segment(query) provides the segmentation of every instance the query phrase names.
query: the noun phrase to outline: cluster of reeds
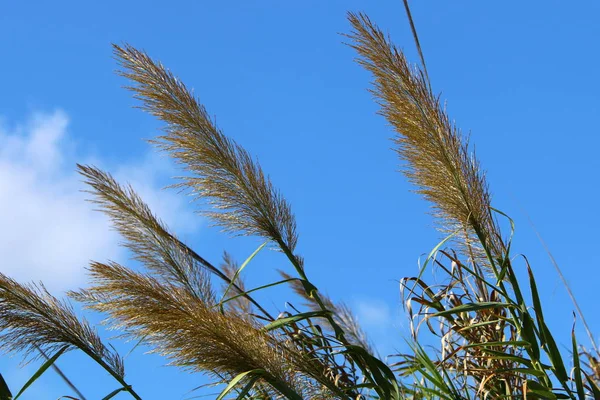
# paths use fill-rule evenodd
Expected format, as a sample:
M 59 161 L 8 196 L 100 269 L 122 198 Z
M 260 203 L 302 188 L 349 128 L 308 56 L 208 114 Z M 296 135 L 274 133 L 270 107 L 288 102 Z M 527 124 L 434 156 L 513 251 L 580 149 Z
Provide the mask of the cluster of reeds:
M 353 31 L 348 37 L 359 56 L 359 62 L 375 76 L 373 92 L 381 106 L 381 113 L 395 129 L 398 155 L 406 162 L 405 173 L 432 206 L 441 228 L 449 237 L 434 249 L 424 266 L 438 269 L 439 282 L 426 283 L 421 275 L 402 279 L 405 307 L 412 326 L 411 353 L 397 355 L 398 360 L 390 365 L 378 357 L 347 305 L 338 304 L 322 294 L 308 278 L 311 263 L 296 252 L 298 237 L 292 209 L 253 156 L 221 131 L 186 86 L 158 62 L 131 46 L 114 47 L 115 55 L 142 108 L 166 123 L 164 133 L 153 142 L 170 155 L 189 173 L 176 184 L 204 200 L 206 217 L 232 234 L 259 236 L 265 242 L 240 266 L 226 253 L 220 267 L 209 262 L 177 238 L 130 187 L 117 183 L 111 175 L 92 166 L 78 166 L 99 209 L 106 213 L 143 269 L 135 270 L 114 262 L 94 262 L 90 265 L 91 287 L 70 293 L 70 297 L 107 316 L 108 325 L 166 357 L 174 367 L 208 374 L 224 386 L 217 398 L 258 399 L 507 399 L 511 398 L 572 399 L 600 398 L 600 370 L 597 349 L 582 350 L 573 334 L 571 354 L 561 352 L 546 324 L 533 273 L 526 262 L 529 280 L 525 286 L 516 278 L 510 235 L 504 236 L 496 219 L 504 216 L 493 208 L 485 177 L 464 136 L 452 122 L 433 91 L 425 69 L 410 65 L 404 56 L 364 14 L 348 14 Z M 66 351 L 78 348 L 106 369 L 122 386 L 104 399 L 123 391 L 141 398 L 125 380 L 124 363 L 66 303 L 51 296 L 41 287 L 22 285 L 0 274 L 0 345 L 3 350 L 36 355 L 52 354 L 16 398 Z M 282 279 L 256 288 L 247 288 L 240 274 L 263 247 L 279 250 L 293 267 L 294 274 L 282 273 Z M 305 309 L 274 316 L 252 296 L 254 292 L 285 284 L 305 300 Z M 0 399 L 13 398 L 7 385 L 0 378 Z

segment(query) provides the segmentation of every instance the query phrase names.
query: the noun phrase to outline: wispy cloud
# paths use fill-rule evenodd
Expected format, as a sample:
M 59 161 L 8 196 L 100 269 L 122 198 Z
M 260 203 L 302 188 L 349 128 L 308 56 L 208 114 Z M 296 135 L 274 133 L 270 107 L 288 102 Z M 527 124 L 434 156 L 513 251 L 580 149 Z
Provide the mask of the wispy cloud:
M 404 321 L 401 315 L 399 306 L 394 308 L 390 307 L 388 303 L 382 299 L 372 298 L 359 298 L 353 304 L 359 323 L 364 328 L 375 347 L 382 356 L 386 356 L 397 353 L 399 349 L 405 347 L 404 339 L 408 338 L 408 334 L 404 328 Z
M 372 330 L 377 330 L 389 326 L 394 322 L 392 316 L 389 306 L 384 302 L 380 300 L 370 299 L 363 299 L 358 301 L 356 309 L 357 315 L 361 324 L 367 329 Z
M 122 259 L 125 255 L 118 245 L 119 239 L 104 216 L 93 210 L 93 206 L 85 200 L 88 196 L 80 191 L 84 188 L 80 176 L 74 172 L 75 162 L 86 162 L 90 160 L 114 173 L 119 180 L 131 182 L 158 215 L 178 232 L 189 233 L 196 229 L 198 218 L 191 218 L 185 199 L 173 193 L 160 190 L 158 180 L 173 172 L 168 162 L 156 155 L 149 155 L 140 160 L 129 160 L 119 165 L 103 164 L 101 155 L 79 155 L 73 139 L 68 130 L 69 118 L 64 111 L 33 114 L 25 123 L 0 125 L 0 228 L 0 271 L 20 281 L 43 281 L 51 290 L 64 290 L 82 283 L 85 275 L 84 269 L 91 260 Z

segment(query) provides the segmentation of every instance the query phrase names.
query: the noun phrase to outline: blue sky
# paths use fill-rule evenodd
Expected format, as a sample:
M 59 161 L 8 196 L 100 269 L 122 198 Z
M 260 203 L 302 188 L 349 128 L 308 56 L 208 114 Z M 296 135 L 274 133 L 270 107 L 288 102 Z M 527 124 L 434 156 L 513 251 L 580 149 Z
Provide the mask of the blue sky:
M 22 281 L 43 280 L 55 293 L 85 285 L 84 269 L 89 260 L 128 260 L 105 219 L 86 204 L 74 162 L 95 163 L 134 185 L 162 218 L 203 256 L 216 263 L 225 249 L 242 261 L 261 243 L 253 238 L 229 239 L 196 214 L 187 197 L 161 189 L 177 171 L 166 158 L 158 154 L 143 140 L 155 137 L 161 124 L 132 107 L 136 104 L 122 87 L 126 83 L 115 75 L 110 43 L 128 42 L 160 60 L 193 89 L 223 130 L 254 154 L 292 205 L 299 225 L 299 252 L 305 257 L 308 274 L 328 295 L 352 305 L 384 355 L 403 347 L 406 324 L 401 313 L 398 279 L 417 273 L 417 260 L 439 242 L 426 205 L 402 176 L 389 138 L 393 136 L 366 89 L 371 77 L 357 65 L 339 33 L 348 32 L 346 11 L 366 11 L 416 63 L 417 59 L 400 1 L 316 1 L 290 2 L 268 1 L 172 2 L 5 2 L 0 12 L 0 181 L 1 271 Z M 514 249 L 530 258 L 560 343 L 569 346 L 572 307 L 524 213 L 529 215 L 562 267 L 596 335 L 600 332 L 596 295 L 600 271 L 595 254 L 598 204 L 600 78 L 597 73 L 600 6 L 596 1 L 463 2 L 418 2 L 412 6 L 433 85 L 448 102 L 449 113 L 471 138 L 488 176 L 496 207 L 514 217 L 517 228 Z M 128 379 L 145 398 L 184 398 L 185 393 L 206 380 L 163 365 L 165 360 L 136 352 L 127 358 Z M 97 368 L 77 354 L 68 354 L 58 363 L 89 398 L 99 398 L 118 386 Z M 280 258 L 264 253 L 250 266 L 248 280 L 253 285 L 274 278 L 273 269 L 285 267 Z M 70 392 L 50 373 L 34 386 L 26 399 L 55 398 Z M 35 363 L 18 371 L 18 358 L 1 357 L 0 371 L 16 390 L 35 369 Z M 263 295 L 273 309 L 285 309 L 282 291 Z M 126 353 L 132 344 L 118 345 Z

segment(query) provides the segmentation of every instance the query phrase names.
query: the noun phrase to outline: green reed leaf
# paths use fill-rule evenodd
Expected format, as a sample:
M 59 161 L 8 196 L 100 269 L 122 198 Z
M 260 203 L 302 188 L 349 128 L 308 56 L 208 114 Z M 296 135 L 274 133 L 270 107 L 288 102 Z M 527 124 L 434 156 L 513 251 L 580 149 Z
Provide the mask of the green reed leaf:
M 221 393 L 216 397 L 216 400 L 221 400 L 239 384 L 243 380 L 247 377 L 252 377 L 248 383 L 254 384 L 259 377 L 264 371 L 260 369 L 253 370 L 247 371 L 239 374 L 231 380 Z M 238 396 L 237 399 L 243 398 L 250 388 L 247 383 L 245 393 L 243 390 L 241 394 L 239 394 L 243 397 Z
M 129 390 L 129 388 L 127 387 L 123 387 L 116 389 L 101 399 L 104 400 L 109 400 L 111 399 L 119 393 L 122 392 Z
M 238 279 L 240 274 L 245 268 L 254 258 L 269 242 L 265 242 L 259 246 L 243 263 L 240 267 L 235 273 L 226 289 L 223 294 L 221 299 L 218 306 L 222 307 L 224 301 L 229 291 Z
M 572 332 L 572 341 L 573 363 L 573 374 L 576 386 L 578 396 L 580 400 L 585 400 L 585 393 L 583 385 L 582 377 L 582 373 L 579 355 L 579 351 L 575 334 L 575 325 L 573 325 Z
M 24 393 L 26 389 L 30 386 L 49 368 L 56 362 L 56 360 L 71 346 L 65 345 L 58 350 L 52 357 L 45 361 L 43 365 L 39 368 L 25 384 L 20 390 L 14 398 L 16 400 Z
M 13 399 L 11 391 L 10 391 L 8 386 L 3 377 L 1 373 L 0 376 L 0 400 L 11 400 Z
M 267 331 L 275 330 L 275 329 L 310 318 L 319 317 L 325 318 L 332 313 L 328 311 L 324 311 L 321 310 L 317 311 L 310 311 L 301 313 L 288 317 L 278 319 L 262 327 Z

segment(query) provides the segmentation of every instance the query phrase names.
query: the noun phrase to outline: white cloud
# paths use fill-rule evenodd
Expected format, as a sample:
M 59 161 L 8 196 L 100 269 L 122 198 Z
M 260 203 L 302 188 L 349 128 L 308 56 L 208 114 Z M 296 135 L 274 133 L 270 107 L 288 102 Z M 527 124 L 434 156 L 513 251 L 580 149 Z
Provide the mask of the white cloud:
M 43 281 L 50 290 L 62 290 L 76 287 L 84 282 L 85 268 L 91 259 L 103 261 L 109 259 L 123 260 L 124 251 L 118 246 L 119 239 L 103 215 L 93 210 L 93 205 L 85 201 L 87 194 L 81 192 L 84 187 L 79 176 L 74 170 L 74 162 L 85 162 L 91 157 L 78 155 L 74 142 L 68 134 L 69 117 L 61 110 L 48 114 L 37 114 L 24 124 L 9 128 L 0 126 L 0 271 L 20 281 Z M 144 160 L 118 165 L 103 165 L 102 158 L 95 158 L 94 163 L 112 172 L 121 181 L 129 180 L 157 214 L 178 232 L 189 233 L 195 231 L 197 218 L 191 218 L 184 198 L 173 192 L 161 191 L 157 180 L 171 171 L 167 161 L 156 156 L 147 156 Z

